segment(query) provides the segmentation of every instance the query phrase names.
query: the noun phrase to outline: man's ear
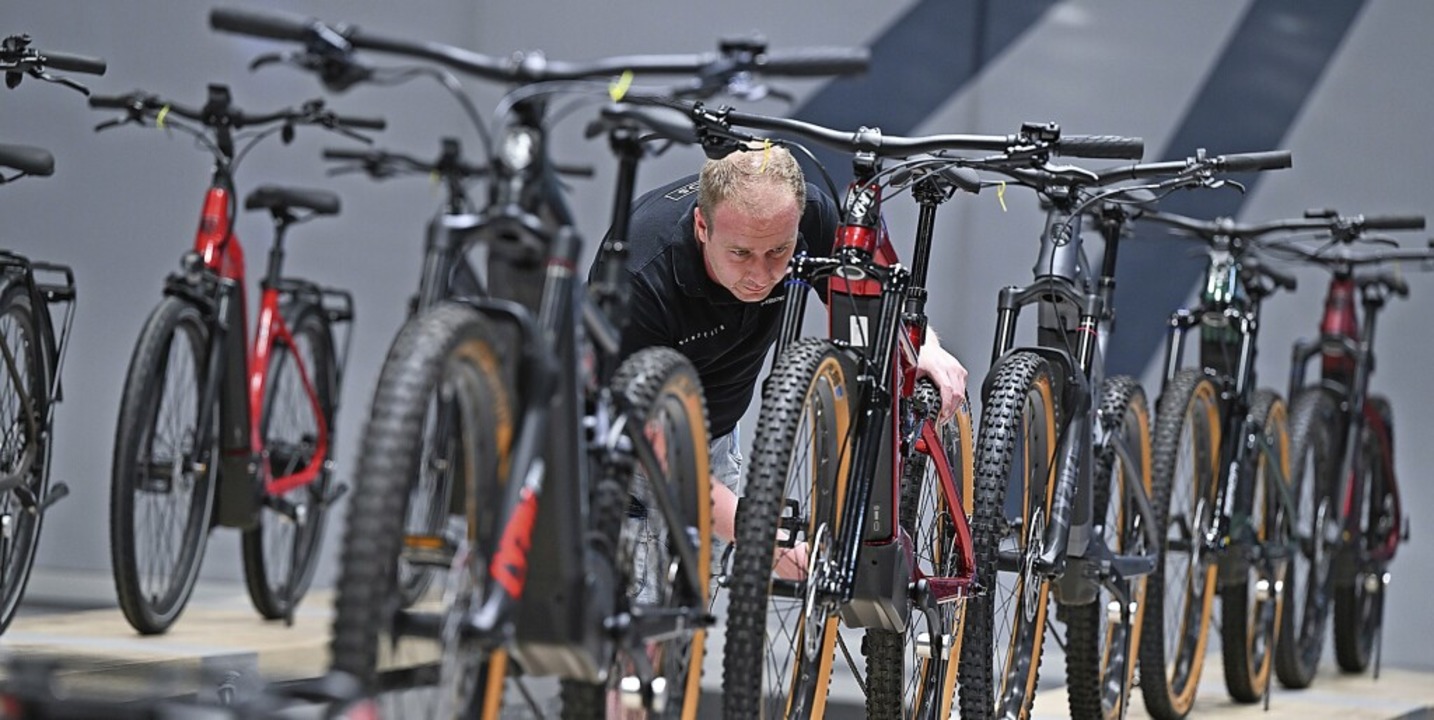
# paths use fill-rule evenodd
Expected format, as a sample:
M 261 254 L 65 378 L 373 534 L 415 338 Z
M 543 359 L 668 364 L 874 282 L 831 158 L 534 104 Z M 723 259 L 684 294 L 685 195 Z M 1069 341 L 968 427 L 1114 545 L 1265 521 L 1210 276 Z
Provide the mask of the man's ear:
M 699 244 L 705 244 L 709 231 L 707 223 L 701 211 L 700 207 L 694 207 L 693 211 L 694 215 L 694 234 Z

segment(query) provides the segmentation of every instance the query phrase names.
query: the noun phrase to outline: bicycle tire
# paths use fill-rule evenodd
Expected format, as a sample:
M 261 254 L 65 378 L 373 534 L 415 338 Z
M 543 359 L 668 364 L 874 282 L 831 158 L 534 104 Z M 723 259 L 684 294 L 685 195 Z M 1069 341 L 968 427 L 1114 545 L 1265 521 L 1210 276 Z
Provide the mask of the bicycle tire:
M 938 606 L 939 625 L 933 628 L 913 602 L 906 632 L 867 629 L 861 648 L 866 658 L 866 712 L 871 720 L 931 720 L 951 717 L 959 665 L 960 641 L 964 617 L 962 601 L 956 601 Z M 954 511 L 969 515 L 973 477 L 972 465 L 973 443 L 969 405 L 963 396 L 952 421 L 941 428 L 942 446 L 938 449 L 912 450 L 903 470 L 899 522 L 912 541 L 919 577 L 954 577 L 957 573 L 956 528 L 950 519 Z M 964 507 L 953 509 L 948 505 L 929 455 L 936 450 L 944 453 Z M 935 406 L 941 397 L 934 384 L 924 380 L 917 387 L 927 406 Z
M 993 370 L 986 391 L 975 454 L 974 509 L 971 526 L 978 581 L 985 593 L 968 600 L 960 668 L 961 717 L 977 720 L 995 717 L 1028 718 L 1033 703 L 1043 651 L 1049 581 L 1034 568 L 1054 495 L 1051 469 L 1059 443 L 1055 433 L 1061 424 L 1050 363 L 1035 352 L 1021 351 L 1007 356 Z M 997 556 L 1004 552 L 1020 556 L 1020 566 L 1003 588 Z M 1007 517 L 1008 496 L 1022 498 L 1015 518 Z
M 1127 603 L 1122 607 L 1119 597 L 1103 584 L 1094 603 L 1063 607 L 1067 625 L 1067 677 L 1069 706 L 1072 718 L 1097 718 L 1115 720 L 1125 717 L 1131 695 L 1145 611 L 1148 575 L 1125 579 Z M 1093 517 L 1113 554 L 1131 555 L 1148 548 L 1137 510 L 1129 505 L 1124 464 L 1112 446 L 1102 446 L 1095 459 Z M 1145 395 L 1137 379 L 1125 375 L 1105 379 L 1099 413 L 1101 434 L 1125 438 L 1145 493 L 1151 492 L 1152 447 L 1150 414 Z
M 1261 568 L 1259 561 L 1250 561 L 1242 582 L 1227 582 L 1220 587 L 1222 655 L 1226 686 L 1232 698 L 1241 703 L 1257 703 L 1268 689 L 1284 604 L 1282 572 L 1274 568 Z M 1251 427 L 1260 428 L 1259 442 L 1272 441 L 1274 454 L 1258 452 L 1250 458 L 1253 466 L 1242 472 L 1242 482 L 1251 484 L 1237 491 L 1250 497 L 1250 518 L 1253 523 L 1254 541 L 1262 547 L 1272 542 L 1283 543 L 1293 539 L 1293 530 L 1286 512 L 1270 485 L 1278 480 L 1270 479 L 1268 460 L 1278 463 L 1278 478 L 1288 478 L 1290 450 L 1288 418 L 1284 402 L 1272 390 L 1262 389 L 1255 393 L 1248 420 Z
M 442 303 L 404 323 L 385 360 L 365 429 L 341 552 L 331 647 L 331 668 L 356 677 L 366 692 L 398 707 L 381 715 L 407 716 L 417 703 L 432 703 L 422 717 L 454 717 L 461 713 L 492 720 L 500 717 L 508 662 L 505 651 L 484 652 L 468 644 L 457 631 L 460 619 L 489 596 L 488 575 L 479 559 L 493 556 L 499 498 L 506 482 L 514 426 L 512 401 L 503 382 L 487 322 L 473 308 L 457 303 Z M 403 521 L 413 476 L 421 459 L 426 418 L 433 400 L 454 403 L 455 437 L 463 438 L 450 462 L 466 471 L 461 487 L 466 533 L 464 538 L 418 538 L 406 536 Z M 442 632 L 430 639 L 403 634 L 395 625 L 400 604 L 396 582 L 400 557 L 428 550 L 430 561 L 450 568 L 442 588 L 434 588 L 417 609 L 436 612 Z M 423 670 L 436 677 L 441 688 L 423 688 L 412 693 L 389 692 L 385 678 L 391 672 L 423 675 Z
M 1364 493 L 1364 515 L 1358 532 L 1347 544 L 1345 551 L 1353 556 L 1350 562 L 1337 565 L 1334 598 L 1334 649 L 1339 668 L 1346 673 L 1363 673 L 1372 661 L 1374 641 L 1382 622 L 1384 598 L 1383 565 L 1367 565 L 1365 559 L 1372 550 L 1381 548 L 1390 532 L 1399 532 L 1400 518 L 1396 516 L 1385 478 L 1392 472 L 1383 448 L 1393 449 L 1392 411 L 1388 400 L 1379 396 L 1371 396 L 1366 400 L 1385 421 L 1388 436 L 1381 438 L 1371 426 L 1365 425 L 1355 449 L 1362 454 L 1358 466 L 1365 472 L 1360 484 Z
M 807 541 L 809 569 L 830 549 L 824 538 L 835 537 L 842 514 L 851 459 L 852 407 L 841 350 L 827 340 L 808 338 L 796 341 L 781 355 L 765 383 L 752 459 L 736 520 L 736 541 L 732 563 L 724 657 L 724 717 L 734 720 L 774 717 L 821 717 L 825 710 L 838 624 L 837 614 L 814 616 L 804 599 L 795 604 L 796 632 L 775 639 L 769 635 L 768 619 L 780 621 L 794 605 L 789 598 L 774 597 L 774 559 L 784 517 L 789 530 L 783 541 Z M 804 451 L 811 450 L 817 467 L 801 466 L 792 478 L 794 465 L 802 462 Z M 805 598 L 808 582 L 798 580 L 796 598 Z M 791 654 L 788 659 L 774 654 L 784 649 Z M 785 513 L 795 503 L 795 517 Z
M 201 312 L 191 302 L 166 296 L 153 311 L 140 334 L 127 373 L 117 425 L 112 471 L 110 518 L 112 565 L 120 606 L 127 621 L 141 634 L 163 634 L 181 614 L 196 583 L 211 525 L 218 460 L 216 427 L 213 437 L 196 441 L 192 434 L 200 412 L 210 412 L 218 422 L 218 402 L 211 408 L 197 407 L 208 365 L 209 328 Z M 144 529 L 164 529 L 169 523 L 144 521 L 142 510 L 160 503 L 139 501 L 174 494 L 176 475 L 190 495 L 179 537 L 167 546 L 178 549 L 173 569 L 158 574 L 173 581 L 157 588 L 144 587 L 140 544 L 137 534 Z M 174 409 L 163 403 L 172 373 L 179 371 L 176 390 L 193 389 L 193 421 L 186 420 L 182 405 Z M 180 428 L 181 437 L 156 442 L 156 432 L 162 420 L 166 428 Z M 179 450 L 175 457 L 165 458 L 161 452 Z M 154 476 L 158 470 L 168 471 L 168 478 Z M 184 363 L 185 349 L 192 362 Z
M 1310 539 L 1295 550 L 1284 582 L 1285 606 L 1276 653 L 1276 675 L 1283 686 L 1302 690 L 1310 685 L 1315 677 L 1325 644 L 1325 631 L 1332 605 L 1331 560 L 1339 542 L 1338 506 L 1334 494 L 1340 471 L 1336 447 L 1338 402 L 1328 390 L 1316 387 L 1302 390 L 1291 402 L 1291 461 L 1290 476 L 1300 527 L 1297 533 Z
M 644 429 L 667 469 L 684 527 L 668 527 L 655 507 L 649 478 L 636 473 L 611 473 L 600 485 L 593 503 L 595 527 L 615 554 L 616 567 L 621 571 L 630 608 L 663 611 L 698 609 L 705 612 L 709 604 L 712 551 L 712 514 L 708 426 L 705 400 L 697 371 L 686 357 L 672 348 L 649 347 L 625 359 L 610 383 L 628 421 Z M 662 706 L 647 708 L 646 717 L 695 720 L 701 696 L 701 681 L 707 633 L 704 628 L 640 648 L 663 682 Z M 562 685 L 564 720 L 600 720 L 611 715 L 623 716 L 613 707 L 617 681 L 630 672 L 620 655 L 611 666 L 607 685 L 565 680 Z M 670 548 L 696 540 L 696 595 L 687 594 L 673 580 L 686 572 Z M 646 518 L 627 520 L 634 500 L 646 510 Z
M 1143 632 L 1140 653 L 1142 695 L 1148 712 L 1160 720 L 1179 720 L 1187 715 L 1194 704 L 1205 657 L 1215 597 L 1218 567 L 1214 560 L 1200 558 L 1204 535 L 1214 521 L 1214 497 L 1219 485 L 1221 428 L 1219 394 L 1212 381 L 1199 369 L 1189 368 L 1179 371 L 1162 392 L 1156 418 L 1152 459 L 1153 506 L 1158 526 L 1164 534 L 1160 561 L 1148 581 L 1146 617 L 1160 618 L 1162 625 L 1154 631 Z M 1190 459 L 1189 482 L 1176 482 L 1182 459 Z M 1172 566 L 1172 549 L 1185 558 Z M 1174 615 L 1166 609 L 1173 604 Z
M 329 324 L 321 308 L 307 303 L 296 303 L 281 310 L 292 339 L 292 346 L 277 338 L 272 346 L 259 424 L 269 479 L 295 474 L 309 464 L 315 452 L 320 419 L 328 426 L 327 458 L 333 458 L 336 435 L 334 424 L 338 373 Z M 246 587 L 255 609 L 268 620 L 289 618 L 306 593 L 316 568 L 319 543 L 322 539 L 332 478 L 332 463 L 323 460 L 315 480 L 276 497 L 263 493 L 255 526 L 243 532 L 242 551 Z M 316 416 L 303 381 L 306 376 L 316 395 L 320 416 Z M 277 503 L 287 506 L 282 512 Z
M 0 427 L 13 428 L 0 447 L 0 468 L 7 476 L 20 471 L 28 448 L 31 455 L 31 464 L 22 483 L 35 500 L 44 500 L 49 486 L 50 428 L 45 426 L 49 401 L 49 372 L 28 284 L 11 281 L 0 295 L 0 340 L 6 343 L 15 363 L 14 368 L 0 367 Z M 44 512 L 32 512 L 24 506 L 16 489 L 0 496 L 0 510 L 10 534 L 0 545 L 0 633 L 4 632 L 13 618 L 24 593 L 34 561 Z M 38 432 L 33 436 L 28 432 L 32 422 Z M 22 387 L 16 389 L 13 378 L 18 378 Z

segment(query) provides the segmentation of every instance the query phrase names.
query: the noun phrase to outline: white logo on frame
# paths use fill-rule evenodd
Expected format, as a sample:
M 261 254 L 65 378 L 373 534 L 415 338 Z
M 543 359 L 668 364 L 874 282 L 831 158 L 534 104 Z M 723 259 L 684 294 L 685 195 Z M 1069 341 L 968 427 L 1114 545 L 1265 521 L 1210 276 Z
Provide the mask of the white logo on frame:
M 856 315 L 850 316 L 850 340 L 851 344 L 863 347 L 867 346 L 868 318 L 864 316 Z

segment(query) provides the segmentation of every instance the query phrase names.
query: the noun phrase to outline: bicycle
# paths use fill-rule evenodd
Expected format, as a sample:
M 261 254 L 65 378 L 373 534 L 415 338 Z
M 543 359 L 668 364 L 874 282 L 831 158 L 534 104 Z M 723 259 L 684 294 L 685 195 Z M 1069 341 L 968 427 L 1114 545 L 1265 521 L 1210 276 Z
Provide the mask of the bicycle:
M 354 306 L 350 293 L 282 275 L 285 233 L 296 223 L 339 212 L 339 197 L 326 191 L 262 186 L 245 197 L 244 209 L 268 211 L 276 232 L 260 287 L 259 312 L 251 351 L 249 347 L 243 249 L 232 227 L 237 204 L 234 179 L 236 168 L 255 144 L 277 133 L 290 139 L 298 125 L 312 125 L 360 137 L 348 128 L 381 129 L 384 121 L 336 115 L 317 101 L 264 114 L 247 114 L 234 105 L 227 86 L 210 84 L 206 103 L 199 109 L 141 92 L 89 100 L 95 109 L 124 111 L 124 118 L 103 122 L 96 131 L 146 121 L 193 136 L 215 159 L 194 244 L 164 283 L 164 296 L 143 327 L 129 365 L 116 430 L 111 489 L 112 563 L 121 608 L 128 622 L 141 634 L 163 634 L 181 614 L 195 585 L 208 534 L 215 525 L 243 531 L 243 559 L 248 595 L 262 617 L 290 621 L 311 580 L 326 512 L 346 488 L 333 482 L 332 431 L 350 333 L 336 358 L 335 326 L 351 324 Z M 235 134 L 245 128 L 261 128 L 249 136 Z M 145 532 L 173 533 L 173 537 L 145 536 Z
M 1424 216 L 1341 216 L 1332 210 L 1306 212 L 1305 229 L 1317 232 L 1322 243 L 1313 249 L 1293 241 L 1279 244 L 1275 251 L 1301 263 L 1319 266 L 1331 272 L 1318 337 L 1296 343 L 1290 364 L 1291 442 L 1296 477 L 1308 470 L 1314 487 L 1308 524 L 1300 528 L 1298 552 L 1310 566 L 1306 575 L 1284 584 L 1285 601 L 1293 605 L 1281 629 L 1277 674 L 1290 687 L 1308 686 L 1317 668 L 1324 643 L 1324 629 L 1332 606 L 1334 614 L 1334 650 L 1340 669 L 1351 674 L 1366 671 L 1372 660 L 1378 677 L 1384 597 L 1392 577 L 1389 569 L 1400 543 L 1408 540 L 1408 519 L 1401 502 L 1393 458 L 1393 413 L 1389 398 L 1371 392 L 1376 320 L 1390 297 L 1408 297 L 1409 287 L 1398 268 L 1380 268 L 1384 264 L 1415 260 L 1430 270 L 1434 251 L 1398 248 L 1397 241 L 1371 231 L 1423 229 Z M 1356 244 L 1394 245 L 1397 249 L 1360 254 L 1353 251 Z M 1318 381 L 1306 382 L 1310 364 L 1318 360 Z
M 657 715 L 692 718 L 696 711 L 709 610 L 711 520 L 706 414 L 696 372 L 674 349 L 648 349 L 617 365 L 623 307 L 626 219 L 644 146 L 639 130 L 621 121 L 602 128 L 619 159 L 613 230 L 601 249 L 596 279 L 586 294 L 572 272 L 582 246 L 548 156 L 545 121 L 549 94 L 595 89 L 573 81 L 622 73 L 695 75 L 719 86 L 744 73 L 829 74 L 864 67 L 864 56 L 818 51 L 787 58 L 742 44 L 720 54 L 614 57 L 583 63 L 550 62 L 537 52 L 504 60 L 448 46 L 403 40 L 289 16 L 219 9 L 210 16 L 216 29 L 304 43 L 310 56 L 320 47 L 331 68 L 353 51 L 366 49 L 429 60 L 481 78 L 519 84 L 496 113 L 505 122 L 490 154 L 487 204 L 465 233 L 489 251 L 488 295 L 463 297 L 437 304 L 406 323 L 384 364 L 366 434 L 343 558 L 333 644 L 334 669 L 357 676 L 370 693 L 417 682 L 440 685 L 438 703 L 427 715 L 498 717 L 510 674 L 561 676 L 565 717 L 602 717 L 610 700 Z M 446 443 L 444 465 L 462 470 L 450 508 L 466 520 L 463 537 L 407 534 L 400 521 L 429 436 Z M 395 584 L 399 559 L 446 573 L 443 599 L 402 610 Z M 653 577 L 629 578 L 636 541 L 625 518 L 634 504 L 641 508 L 666 554 L 648 561 Z M 495 339 L 500 328 L 510 333 L 513 360 L 505 364 Z M 652 601 L 629 597 L 627 589 L 641 579 L 652 583 Z M 433 642 L 423 649 L 403 646 L 425 638 Z M 504 370 L 515 372 L 516 383 L 503 383 Z
M 1297 278 L 1260 260 L 1261 238 L 1301 227 L 1303 223 L 1280 220 L 1243 225 L 1227 217 L 1208 221 L 1149 210 L 1139 220 L 1160 223 L 1207 245 L 1208 261 L 1200 298 L 1195 306 L 1176 311 L 1169 320 L 1164 377 L 1154 426 L 1153 465 L 1156 515 L 1165 531 L 1161 563 L 1149 581 L 1147 611 L 1163 619 L 1164 633 L 1147 635 L 1141 647 L 1143 693 L 1147 708 L 1155 717 L 1177 720 L 1191 711 L 1202 672 L 1215 595 L 1221 598 L 1222 659 L 1227 690 L 1238 703 L 1254 703 L 1267 698 L 1284 608 L 1282 589 L 1299 564 L 1297 526 L 1310 512 L 1298 502 L 1305 487 L 1298 475 L 1291 475 L 1291 433 L 1287 403 L 1275 390 L 1258 386 L 1255 364 L 1262 302 L 1277 290 L 1296 290 Z M 1186 367 L 1186 337 L 1198 328 L 1198 362 Z
M 36 261 L 10 250 L 0 250 L 0 356 L 4 362 L 0 383 L 0 427 L 6 428 L 0 446 L 0 571 L 0 634 L 6 629 L 15 614 L 30 577 L 44 514 L 70 492 L 67 484 L 50 480 L 55 405 L 64 399 L 60 379 L 76 301 L 75 275 L 68 265 Z M 101 75 L 107 70 L 105 60 L 42 50 L 33 46 L 29 35 L 10 35 L 0 42 L 0 72 L 6 73 L 8 87 L 15 88 L 26 77 L 64 85 L 87 95 L 90 91 L 78 81 L 50 73 L 51 69 Z M 42 148 L 0 143 L 0 169 L 15 171 L 8 178 L 0 174 L 0 186 L 27 176 L 44 178 L 54 172 L 54 157 Z M 57 338 L 56 306 L 64 306 Z
M 1184 160 L 1129 165 L 1095 171 L 1048 163 L 1049 154 L 1038 147 L 1036 153 L 966 162 L 968 166 L 999 174 L 1039 193 L 1047 206 L 1033 284 L 1000 291 L 992 367 L 982 387 L 983 409 L 976 446 L 975 497 L 972 530 L 978 581 L 987 592 L 971 601 L 961 666 L 962 717 L 1026 717 L 1030 712 L 1044 648 L 1048 598 L 1053 588 L 1065 624 L 1069 709 L 1073 717 L 1121 718 L 1127 709 L 1149 599 L 1148 584 L 1160 557 L 1161 524 L 1151 502 L 1165 491 L 1152 479 L 1150 417 L 1143 389 L 1134 377 L 1104 377 L 1103 352 L 1114 322 L 1113 294 L 1120 238 L 1135 209 L 1177 189 L 1221 187 L 1223 173 L 1289 167 L 1289 153 L 1277 152 L 1208 156 L 1203 150 Z M 1093 216 L 1106 247 L 1097 272 L 1086 258 L 1081 237 L 1083 218 Z M 1021 309 L 1038 306 L 1036 345 L 1017 347 L 1015 334 Z

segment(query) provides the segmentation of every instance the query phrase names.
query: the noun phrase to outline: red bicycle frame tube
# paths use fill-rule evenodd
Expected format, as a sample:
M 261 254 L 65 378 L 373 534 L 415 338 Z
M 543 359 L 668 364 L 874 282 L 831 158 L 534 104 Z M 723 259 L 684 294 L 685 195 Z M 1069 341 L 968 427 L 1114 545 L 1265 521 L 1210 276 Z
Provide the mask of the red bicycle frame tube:
M 248 334 L 244 256 L 241 243 L 232 231 L 229 213 L 231 193 L 222 187 L 211 187 L 206 194 L 194 248 L 207 268 L 224 278 L 235 281 L 241 323 L 237 331 Z M 254 457 L 262 456 L 264 448 L 260 426 L 270 358 L 276 340 L 294 349 L 293 338 L 278 309 L 279 290 L 269 286 L 263 290 L 257 330 L 251 356 L 244 358 L 247 378 L 250 451 Z M 267 463 L 258 463 L 265 494 L 277 495 L 307 484 L 316 479 L 327 457 L 328 445 L 327 419 L 321 409 L 315 388 L 301 357 L 293 352 L 293 360 L 312 408 L 318 429 L 317 446 L 309 462 L 296 473 L 276 478 L 272 477 Z

